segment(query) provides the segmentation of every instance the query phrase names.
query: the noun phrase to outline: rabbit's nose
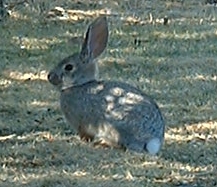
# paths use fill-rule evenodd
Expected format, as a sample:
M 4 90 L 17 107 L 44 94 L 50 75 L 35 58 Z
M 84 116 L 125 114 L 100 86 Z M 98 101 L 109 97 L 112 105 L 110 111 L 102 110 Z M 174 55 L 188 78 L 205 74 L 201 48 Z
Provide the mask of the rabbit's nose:
M 61 82 L 60 78 L 59 77 L 56 73 L 52 72 L 51 71 L 48 75 L 48 79 L 51 84 L 56 85 L 60 84 Z

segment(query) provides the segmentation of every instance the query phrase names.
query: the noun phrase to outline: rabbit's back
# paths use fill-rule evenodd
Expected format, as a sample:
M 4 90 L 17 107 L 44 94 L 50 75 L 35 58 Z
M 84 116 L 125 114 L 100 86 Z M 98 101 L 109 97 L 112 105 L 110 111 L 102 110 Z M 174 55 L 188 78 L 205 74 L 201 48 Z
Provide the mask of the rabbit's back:
M 137 89 L 127 84 L 118 82 L 102 82 L 92 81 L 82 85 L 69 88 L 61 92 L 61 108 L 68 122 L 76 132 L 78 132 L 80 136 L 86 139 L 93 139 L 96 137 L 109 137 L 115 144 L 139 151 L 143 150 L 150 139 L 154 138 L 158 138 L 161 145 L 164 138 L 164 121 L 157 105 L 152 99 Z

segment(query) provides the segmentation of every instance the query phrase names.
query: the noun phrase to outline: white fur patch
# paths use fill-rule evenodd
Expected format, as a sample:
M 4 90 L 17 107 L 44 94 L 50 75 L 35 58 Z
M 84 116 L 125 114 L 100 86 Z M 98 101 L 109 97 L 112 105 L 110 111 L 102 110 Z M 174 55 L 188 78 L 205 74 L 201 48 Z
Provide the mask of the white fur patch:
M 160 138 L 154 138 L 152 139 L 147 143 L 146 148 L 148 152 L 152 155 L 154 155 L 158 153 L 160 149 L 161 145 L 161 143 L 159 139 Z

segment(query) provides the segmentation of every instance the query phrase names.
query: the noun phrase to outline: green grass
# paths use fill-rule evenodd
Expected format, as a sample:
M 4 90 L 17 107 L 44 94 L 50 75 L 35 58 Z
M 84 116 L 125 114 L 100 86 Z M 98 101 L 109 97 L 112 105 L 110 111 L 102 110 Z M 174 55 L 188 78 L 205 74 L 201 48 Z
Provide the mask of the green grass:
M 214 187 L 217 183 L 216 153 L 217 125 L 217 69 L 216 65 L 217 47 L 217 24 L 213 7 L 209 7 L 195 0 L 189 1 L 159 1 L 130 1 L 105 1 L 103 5 L 93 1 L 52 1 L 44 0 L 39 3 L 24 3 L 11 8 L 11 15 L 6 19 L 0 22 L 0 104 L 0 186 L 20 186 L 37 187 L 58 186 L 62 187 L 81 186 L 145 186 L 149 187 L 162 186 L 180 186 L 185 185 Z M 100 14 L 106 14 L 108 18 L 110 34 L 109 43 L 106 50 L 99 59 L 100 71 L 101 78 L 126 81 L 140 88 L 153 97 L 159 105 L 166 120 L 166 134 L 164 147 L 157 157 L 152 157 L 114 149 L 95 148 L 91 143 L 84 143 L 76 136 L 72 134 L 69 126 L 65 123 L 58 104 L 59 93 L 46 81 L 47 72 L 63 58 L 79 50 L 83 36 L 88 24 Z M 48 12 L 56 6 L 65 8 L 66 19 L 58 18 L 54 12 L 48 19 Z M 166 16 L 170 19 L 168 25 L 162 25 L 161 20 Z M 135 44 L 135 40 L 140 41 Z

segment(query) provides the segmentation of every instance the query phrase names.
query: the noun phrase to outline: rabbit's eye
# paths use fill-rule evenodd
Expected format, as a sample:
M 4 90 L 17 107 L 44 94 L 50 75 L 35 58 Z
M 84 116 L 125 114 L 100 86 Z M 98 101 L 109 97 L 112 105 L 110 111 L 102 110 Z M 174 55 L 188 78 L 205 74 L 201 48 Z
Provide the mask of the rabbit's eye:
M 66 72 L 67 71 L 71 71 L 73 69 L 73 65 L 69 64 L 68 63 L 65 67 Z

